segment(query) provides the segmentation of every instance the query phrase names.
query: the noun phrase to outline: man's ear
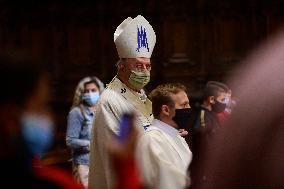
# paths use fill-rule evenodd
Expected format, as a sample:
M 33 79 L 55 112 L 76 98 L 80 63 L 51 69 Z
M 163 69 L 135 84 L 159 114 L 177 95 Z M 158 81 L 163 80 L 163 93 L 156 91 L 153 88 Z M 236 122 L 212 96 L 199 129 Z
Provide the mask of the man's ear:
M 161 109 L 161 113 L 168 116 L 170 115 L 170 110 L 169 106 L 165 105 L 162 105 Z
M 125 67 L 126 69 L 125 63 L 122 62 L 117 65 L 118 66 L 118 70 L 122 72 L 125 72 Z
M 210 96 L 209 95 L 208 100 L 210 104 L 214 104 L 215 103 L 215 99 L 214 96 Z

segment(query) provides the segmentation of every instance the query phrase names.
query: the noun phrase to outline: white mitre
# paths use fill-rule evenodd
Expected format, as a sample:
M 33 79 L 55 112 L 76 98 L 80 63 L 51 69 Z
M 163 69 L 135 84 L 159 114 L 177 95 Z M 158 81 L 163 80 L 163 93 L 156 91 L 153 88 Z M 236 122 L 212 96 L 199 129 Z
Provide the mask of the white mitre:
M 156 41 L 156 36 L 154 31 L 152 27 L 149 23 L 143 16 L 139 15 L 137 17 L 133 19 L 129 17 L 122 22 L 117 28 L 114 34 L 114 40 L 118 54 L 120 58 L 134 58 L 141 57 L 150 58 L 152 54 Z

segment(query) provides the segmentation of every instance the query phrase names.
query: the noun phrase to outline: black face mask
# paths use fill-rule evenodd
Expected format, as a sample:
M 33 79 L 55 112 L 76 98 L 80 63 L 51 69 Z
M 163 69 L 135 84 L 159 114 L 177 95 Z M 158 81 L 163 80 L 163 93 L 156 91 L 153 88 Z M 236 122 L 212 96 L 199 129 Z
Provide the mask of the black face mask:
M 191 114 L 192 112 L 191 108 L 186 108 L 184 109 L 176 109 L 175 112 L 175 117 L 174 115 L 173 119 L 176 123 L 178 125 L 178 129 L 184 129 L 188 128 L 190 121 Z
M 224 111 L 226 107 L 226 104 L 224 103 L 222 103 L 216 100 L 214 105 L 213 103 L 212 106 L 212 111 L 216 113 L 220 113 Z

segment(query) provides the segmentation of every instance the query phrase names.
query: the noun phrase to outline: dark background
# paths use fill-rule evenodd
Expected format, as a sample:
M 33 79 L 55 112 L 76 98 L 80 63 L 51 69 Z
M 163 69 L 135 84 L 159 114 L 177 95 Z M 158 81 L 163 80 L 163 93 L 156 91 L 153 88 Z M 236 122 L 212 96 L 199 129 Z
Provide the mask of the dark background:
M 249 0 L 158 0 L 154 1 L 146 0 L 66 0 L 26 0 L 20 1 L 10 0 L 0 2 L 0 51 L 15 48 L 23 48 L 32 53 L 33 57 L 42 57 L 50 63 L 52 79 L 52 107 L 54 111 L 58 130 L 54 149 L 65 149 L 66 117 L 70 108 L 76 84 L 82 78 L 88 75 L 98 76 L 104 83 L 108 83 L 116 73 L 115 64 L 118 58 L 113 40 L 113 34 L 116 28 L 123 20 L 129 16 L 133 18 L 140 14 L 144 16 L 152 25 L 157 35 L 157 42 L 152 57 L 152 80 L 146 89 L 149 91 L 159 84 L 170 81 L 176 81 L 181 82 L 189 88 L 189 94 L 193 102 L 199 99 L 200 90 L 206 81 L 213 80 L 226 81 L 227 77 L 234 73 L 235 67 L 239 65 L 249 52 L 255 48 L 258 44 L 279 29 L 284 20 L 284 1 L 278 0 L 265 1 Z

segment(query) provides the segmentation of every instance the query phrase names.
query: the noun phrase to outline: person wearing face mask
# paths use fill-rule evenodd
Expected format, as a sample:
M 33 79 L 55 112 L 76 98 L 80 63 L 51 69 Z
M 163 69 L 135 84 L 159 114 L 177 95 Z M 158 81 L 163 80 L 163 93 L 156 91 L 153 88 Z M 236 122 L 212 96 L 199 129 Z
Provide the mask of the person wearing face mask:
M 188 117 L 190 117 L 190 109 L 189 100 L 187 95 L 185 86 L 178 84 L 163 84 L 160 85 L 150 93 L 149 97 L 152 101 L 152 106 L 154 117 L 155 118 L 144 134 L 138 139 L 137 149 L 136 150 L 138 166 L 141 171 L 144 183 L 148 188 L 159 189 L 183 189 L 191 182 L 187 174 L 187 170 L 192 158 L 192 154 L 184 138 L 179 135 L 179 128 L 188 124 Z
M 96 113 L 96 118 L 94 122 L 92 139 L 90 153 L 90 166 L 89 183 L 90 187 L 110 189 L 114 187 L 115 179 L 116 179 L 113 171 L 110 165 L 110 158 L 105 142 L 111 139 L 112 135 L 117 136 L 119 132 L 119 122 L 123 114 L 129 112 L 135 112 L 137 115 L 137 126 L 138 132 L 144 132 L 144 129 L 148 127 L 153 119 L 152 112 L 152 103 L 147 97 L 143 88 L 150 80 L 151 63 L 150 59 L 156 42 L 156 36 L 152 27 L 146 19 L 143 16 L 139 15 L 137 17 L 133 18 L 128 17 L 119 25 L 114 33 L 114 41 L 120 59 L 117 64 L 117 74 L 109 84 L 102 94 L 98 103 Z
M 203 182 L 206 182 L 206 174 L 201 179 L 200 177 L 196 178 L 196 175 L 198 175 L 199 165 L 205 162 L 199 161 L 206 159 L 202 155 L 203 146 L 207 146 L 212 140 L 217 130 L 220 126 L 220 122 L 217 115 L 225 110 L 226 106 L 225 102 L 226 96 L 226 85 L 222 83 L 215 81 L 211 81 L 206 84 L 203 93 L 203 99 L 201 107 L 198 113 L 194 127 L 192 130 L 191 139 L 192 144 L 191 148 L 193 155 L 192 163 L 189 168 L 190 175 L 192 180 L 192 184 L 195 186 Z
M 228 120 L 230 116 L 231 117 L 232 112 L 236 105 L 236 100 L 231 96 L 232 94 L 232 90 L 230 89 L 229 88 L 226 92 L 226 96 L 224 102 L 226 105 L 226 107 L 224 111 L 220 113 L 217 114 L 218 119 L 221 125 L 224 125 L 227 120 Z
M 71 149 L 72 153 L 73 170 L 73 174 L 78 183 L 80 183 L 85 187 L 83 188 L 88 188 L 89 157 L 89 153 L 91 136 L 91 130 L 93 123 L 97 103 L 101 93 L 104 88 L 103 83 L 96 77 L 85 77 L 77 85 L 74 97 L 72 106 L 68 116 L 67 128 L 66 137 L 66 142 L 67 146 Z
M 214 85 L 223 89 L 226 93 L 225 98 L 222 103 L 226 104 L 225 110 L 216 114 L 220 125 L 223 125 L 226 120 L 228 119 L 232 111 L 233 106 L 233 102 L 234 103 L 231 97 L 231 95 L 232 91 L 229 89 L 227 85 L 221 82 L 215 81 L 210 81 L 205 85 Z
M 219 113 L 224 112 L 226 105 L 225 101 L 226 97 L 226 90 L 221 86 L 216 84 L 217 82 L 212 83 L 212 81 L 208 82 L 203 92 L 203 99 L 200 112 L 199 113 L 198 117 L 195 124 L 195 128 L 202 128 L 213 129 L 219 126 L 219 121 L 217 117 L 218 112 Z M 221 84 L 224 85 L 226 84 Z
M 30 55 L 25 52 L 11 49 L 9 51 L 0 53 L 0 81 L 1 85 L 5 91 L 0 93 L 0 123 L 1 121 L 0 131 L 1 135 L 0 140 L 0 150 L 1 170 L 3 174 L 1 174 L 1 182 L 3 186 L 7 185 L 11 188 L 16 188 L 20 186 L 25 188 L 62 189 L 72 188 L 77 189 L 82 188 L 73 180 L 72 175 L 55 166 L 41 165 L 41 159 L 46 153 L 53 141 L 54 132 L 54 125 L 49 106 L 50 79 L 47 65 L 39 61 L 32 60 Z M 39 160 L 37 166 L 35 166 L 35 160 Z

